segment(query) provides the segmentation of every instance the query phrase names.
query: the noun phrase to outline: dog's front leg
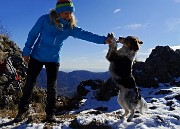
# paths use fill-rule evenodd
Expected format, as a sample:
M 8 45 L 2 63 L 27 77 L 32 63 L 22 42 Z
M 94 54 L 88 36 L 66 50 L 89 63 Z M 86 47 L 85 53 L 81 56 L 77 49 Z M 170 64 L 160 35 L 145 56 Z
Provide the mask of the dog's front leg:
M 117 56 L 117 43 L 111 43 L 113 44 L 109 44 L 109 48 L 108 52 L 106 56 L 107 60 L 111 62 L 114 60 L 115 60 L 115 59 Z

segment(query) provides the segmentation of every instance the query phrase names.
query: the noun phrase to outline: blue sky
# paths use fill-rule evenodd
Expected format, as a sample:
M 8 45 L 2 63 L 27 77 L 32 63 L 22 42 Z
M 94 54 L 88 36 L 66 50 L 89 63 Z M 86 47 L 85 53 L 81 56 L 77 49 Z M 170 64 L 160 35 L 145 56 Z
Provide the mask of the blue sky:
M 176 48 L 180 48 L 180 0 L 73 0 L 75 8 L 75 15 L 78 21 L 78 26 L 84 29 L 100 35 L 107 35 L 108 32 L 114 32 L 117 38 L 119 36 L 124 36 L 133 35 L 141 39 L 144 43 L 138 53 L 137 58 L 139 60 L 145 60 L 149 55 L 151 51 L 155 46 L 159 45 L 164 46 L 168 45 L 175 49 Z M 49 13 L 49 10 L 55 7 L 56 0 L 1 0 L 0 9 L 0 24 L 6 26 L 11 33 L 11 38 L 21 49 L 23 48 L 30 30 L 40 16 Z M 62 49 L 61 60 L 61 65 L 60 70 L 69 71 L 82 69 L 80 70 L 101 71 L 107 71 L 109 63 L 105 58 L 108 47 L 108 45 L 100 45 L 77 39 L 71 38 L 65 41 Z

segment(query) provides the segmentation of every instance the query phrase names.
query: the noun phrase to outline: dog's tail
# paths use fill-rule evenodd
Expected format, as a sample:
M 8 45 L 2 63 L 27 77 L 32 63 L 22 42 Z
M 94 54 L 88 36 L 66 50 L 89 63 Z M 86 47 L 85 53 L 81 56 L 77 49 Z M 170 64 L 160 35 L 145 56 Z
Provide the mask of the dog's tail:
M 148 106 L 147 103 L 143 97 L 142 96 L 138 103 L 139 110 L 141 114 L 143 114 L 143 110 L 148 110 Z

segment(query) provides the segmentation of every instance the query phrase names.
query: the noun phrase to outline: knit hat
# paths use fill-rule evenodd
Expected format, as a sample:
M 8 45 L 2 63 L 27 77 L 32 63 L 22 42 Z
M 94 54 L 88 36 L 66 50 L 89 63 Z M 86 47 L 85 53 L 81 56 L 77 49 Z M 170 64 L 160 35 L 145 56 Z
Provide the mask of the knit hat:
M 56 4 L 56 12 L 59 13 L 68 11 L 72 12 L 76 11 L 75 10 L 74 6 L 71 0 L 58 0 Z

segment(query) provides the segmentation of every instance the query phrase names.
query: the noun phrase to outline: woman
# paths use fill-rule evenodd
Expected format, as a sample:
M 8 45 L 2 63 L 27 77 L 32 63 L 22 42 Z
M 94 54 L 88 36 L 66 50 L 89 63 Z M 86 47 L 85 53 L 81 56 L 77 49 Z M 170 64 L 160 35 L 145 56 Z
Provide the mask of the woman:
M 56 9 L 51 11 L 50 14 L 44 15 L 40 17 L 29 33 L 25 46 L 23 50 L 23 57 L 25 62 L 28 62 L 28 66 L 26 83 L 24 87 L 23 94 L 22 98 L 20 100 L 19 111 L 14 121 L 18 122 L 23 120 L 26 115 L 28 110 L 28 106 L 30 102 L 30 99 L 34 85 L 35 85 L 36 79 L 42 68 L 44 64 L 46 69 L 47 75 L 47 101 L 45 110 L 46 114 L 46 120 L 50 122 L 56 122 L 55 112 L 56 92 L 56 88 L 57 74 L 59 69 L 60 63 L 60 53 L 63 42 L 65 40 L 70 36 L 84 40 L 100 44 L 111 43 L 111 39 L 104 36 L 100 36 L 84 30 L 76 26 L 76 22 L 75 17 L 73 13 L 74 12 L 74 8 L 73 4 L 71 0 L 58 0 L 56 5 Z

